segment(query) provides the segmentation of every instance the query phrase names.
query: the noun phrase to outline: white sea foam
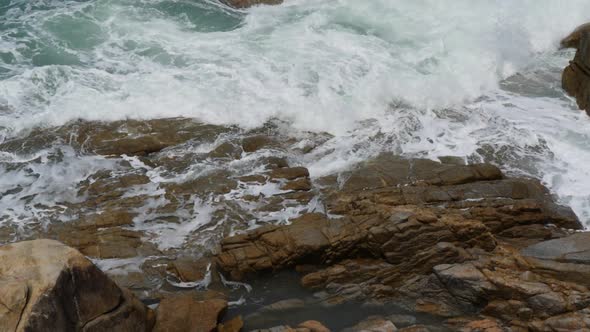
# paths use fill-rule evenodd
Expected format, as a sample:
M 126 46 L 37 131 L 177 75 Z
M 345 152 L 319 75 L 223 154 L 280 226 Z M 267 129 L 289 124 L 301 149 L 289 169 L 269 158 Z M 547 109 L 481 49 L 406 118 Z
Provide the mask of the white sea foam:
M 156 0 L 98 0 L 80 3 L 75 1 L 44 1 L 49 9 L 39 10 L 36 1 L 5 13 L 6 20 L 27 27 L 27 35 L 19 40 L 14 34 L 0 34 L 0 51 L 13 53 L 17 61 L 6 65 L 10 73 L 0 81 L 0 125 L 8 136 L 38 125 L 58 125 L 77 118 L 100 120 L 186 116 L 217 124 L 237 124 L 247 129 L 259 126 L 274 118 L 287 122 L 293 130 L 327 131 L 336 137 L 300 161 L 309 166 L 313 177 L 340 170 L 383 150 L 409 155 L 433 158 L 443 155 L 456 155 L 494 162 L 512 173 L 530 175 L 542 179 L 585 221 L 590 222 L 590 121 L 560 89 L 560 71 L 574 53 L 556 50 L 560 39 L 579 24 L 590 20 L 590 2 L 586 0 L 445 1 L 435 0 L 404 1 L 384 0 L 289 0 L 280 6 L 262 6 L 242 11 L 232 10 L 212 0 L 191 2 Z M 157 230 L 171 247 L 183 242 L 185 233 L 205 225 L 206 205 L 203 214 L 174 230 L 164 228 Z M 60 54 L 60 62 L 45 58 L 46 64 L 34 66 L 26 53 L 26 42 L 41 41 L 45 51 Z M 217 21 L 194 20 L 186 13 L 170 13 L 161 9 L 180 4 L 219 15 Z M 77 36 L 68 35 L 56 28 L 61 22 L 84 27 Z M 161 177 L 156 171 L 150 171 L 151 180 L 173 181 Z M 193 172 L 204 171 L 200 165 Z

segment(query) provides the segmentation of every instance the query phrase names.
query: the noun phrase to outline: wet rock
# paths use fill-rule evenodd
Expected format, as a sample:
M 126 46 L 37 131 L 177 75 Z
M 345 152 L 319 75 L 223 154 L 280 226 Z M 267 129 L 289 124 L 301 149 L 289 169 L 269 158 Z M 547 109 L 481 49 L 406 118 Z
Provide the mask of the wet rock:
M 0 145 L 2 150 L 6 149 L 16 152 L 26 153 L 44 146 L 48 146 L 56 142 L 68 144 L 79 150 L 102 155 L 147 155 L 151 153 L 158 152 L 165 148 L 183 143 L 191 140 L 212 141 L 220 134 L 231 129 L 219 126 L 202 124 L 191 119 L 179 118 L 140 120 L 129 120 L 109 122 L 91 121 L 74 121 L 60 127 L 52 128 L 37 128 L 25 137 L 13 139 Z
M 264 175 L 256 174 L 252 175 L 248 175 L 237 178 L 237 180 L 242 182 L 249 183 L 265 183 L 267 179 Z
M 231 142 L 224 142 L 209 153 L 208 156 L 209 158 L 213 158 L 220 159 L 218 158 L 236 159 L 240 159 L 242 152 L 242 148 L 236 145 Z
M 56 241 L 48 240 L 35 240 L 0 246 L 0 290 L 2 306 L 0 308 L 0 329 L 8 331 L 50 330 L 59 331 L 71 330 L 80 331 L 148 331 L 153 325 L 153 314 L 129 292 L 120 288 L 79 252 Z
M 399 329 L 398 331 L 401 332 L 433 332 L 427 326 L 423 325 L 413 325 L 411 326 Z
M 231 172 L 224 170 L 213 170 L 201 175 L 199 177 L 182 182 L 173 182 L 163 185 L 169 195 L 173 195 L 177 196 L 199 194 L 203 196 L 212 194 L 219 195 L 228 193 L 232 190 L 237 188 L 238 182 L 231 177 Z
M 350 176 L 343 186 L 342 190 L 335 190 L 326 201 L 331 213 L 338 214 L 369 214 L 379 212 L 390 207 L 413 205 L 437 205 L 441 207 L 435 213 L 444 214 L 459 214 L 467 218 L 481 221 L 495 233 L 517 226 L 530 225 L 544 225 L 553 224 L 564 228 L 581 229 L 581 224 L 571 209 L 556 204 L 547 189 L 537 181 L 526 179 L 505 179 L 498 169 L 490 165 L 472 165 L 468 166 L 446 165 L 427 160 L 405 160 L 386 154 L 361 164 Z
M 385 319 L 381 317 L 371 317 L 365 320 L 350 328 L 342 330 L 342 332 L 355 332 L 359 331 L 366 332 L 393 332 L 398 331 L 397 327 L 390 321 Z
M 405 327 L 410 326 L 415 324 L 417 320 L 416 317 L 410 315 L 394 314 L 395 315 L 391 315 L 387 316 L 387 319 L 393 323 L 398 327 Z
M 236 317 L 218 325 L 217 330 L 219 332 L 238 332 L 242 329 L 244 324 L 240 315 Z
M 298 327 L 307 329 L 311 332 L 330 332 L 330 330 L 321 323 L 317 321 L 311 320 L 310 321 L 306 321 L 299 324 Z
M 191 295 L 179 295 L 166 298 L 161 301 L 156 312 L 157 320 L 153 332 L 180 331 L 210 332 L 215 331 L 221 316 L 227 308 L 227 302 L 223 300 L 196 301 Z
M 469 332 L 502 332 L 506 330 L 502 325 L 502 324 L 495 320 L 491 319 L 483 319 L 479 320 L 470 322 L 463 327 L 460 331 Z
M 103 155 L 145 155 L 160 151 L 164 148 L 180 144 L 192 139 L 209 140 L 228 129 L 218 126 L 202 124 L 189 119 L 174 118 L 172 119 L 161 119 L 142 121 L 129 120 L 106 123 L 97 122 L 74 125 L 77 130 L 77 142 L 85 149 Z
M 280 190 L 299 191 L 308 191 L 312 189 L 312 184 L 309 178 L 301 178 L 288 182 L 281 187 Z
M 221 268 L 236 278 L 255 272 L 313 265 L 311 269 L 297 269 L 303 273 L 301 285 L 315 291 L 315 298 L 326 307 L 355 302 L 386 306 L 393 301 L 409 311 L 447 319 L 453 330 L 478 331 L 503 329 L 543 331 L 571 324 L 571 317 L 587 318 L 585 311 L 590 305 L 590 294 L 583 282 L 573 282 L 558 272 L 566 268 L 554 264 L 575 264 L 578 271 L 584 271 L 586 262 L 584 241 L 580 235 L 580 246 L 546 243 L 538 248 L 529 246 L 549 238 L 557 238 L 551 241 L 567 241 L 568 229 L 580 229 L 581 225 L 571 210 L 555 203 L 546 188 L 535 180 L 506 178 L 495 166 L 444 164 L 421 159 L 404 160 L 387 154 L 360 164 L 351 172 L 342 176 L 339 181 L 320 181 L 328 213 L 341 215 L 334 219 L 321 214 L 308 214 L 293 220 L 290 225 L 264 227 L 223 240 L 217 260 Z M 410 321 L 399 324 L 417 331 L 440 330 L 429 326 L 412 325 L 417 321 Z M 545 252 L 545 247 L 558 247 L 563 250 Z
M 268 158 L 263 158 L 263 161 L 267 169 L 285 168 L 290 166 L 286 158 L 278 157 L 266 157 Z
M 129 258 L 139 256 L 155 254 L 158 252 L 154 245 L 148 242 L 144 241 L 144 233 L 123 227 L 130 224 L 130 215 L 123 212 L 106 212 L 105 214 L 92 216 L 79 222 L 73 222 L 60 224 L 56 223 L 50 225 L 48 232 L 54 238 L 67 244 L 79 250 L 85 255 L 92 257 L 105 259 L 114 258 Z
M 451 156 L 440 156 L 442 157 L 438 157 L 439 161 L 443 164 L 459 165 L 464 166 L 462 165 L 466 165 L 465 158 L 461 157 Z
M 309 172 L 307 168 L 301 167 L 284 167 L 282 168 L 278 168 L 273 170 L 269 173 L 270 179 L 279 179 L 294 180 L 300 178 L 305 178 L 309 177 Z
M 262 4 L 273 5 L 281 4 L 284 0 L 222 0 L 226 3 L 231 6 L 238 8 L 244 8 Z
M 283 325 L 279 326 L 277 326 L 266 329 L 259 329 L 251 331 L 252 332 L 308 332 L 310 331 L 306 329 L 302 329 L 298 331 L 297 329 L 294 329 L 289 326 Z
M 356 169 L 351 172 L 348 179 L 343 187 L 343 191 L 358 191 L 403 185 L 406 184 L 419 182 L 434 186 L 449 185 L 455 185 L 479 181 L 484 181 L 499 180 L 503 178 L 501 171 L 497 167 L 487 164 L 468 165 L 464 166 L 462 165 L 442 164 L 431 160 L 421 159 L 405 159 L 389 153 L 384 153 L 375 158 L 359 164 Z
M 207 258 L 203 258 L 198 260 L 184 259 L 176 259 L 175 261 L 171 262 L 168 268 L 169 272 L 175 275 L 183 282 L 195 282 L 203 280 L 205 278 L 212 267 L 211 261 Z
M 267 326 L 273 323 L 280 323 L 280 319 L 277 318 L 287 313 L 291 313 L 304 308 L 305 306 L 305 301 L 298 299 L 288 299 L 279 301 L 263 307 L 257 310 L 256 312 L 245 317 L 245 320 L 251 324 L 259 326 Z
M 81 223 L 75 222 L 59 224 L 52 224 L 48 232 L 50 236 L 75 248 L 87 256 L 105 259 L 114 258 L 127 258 L 139 256 L 141 253 L 147 255 L 158 253 L 153 244 L 143 241 L 144 233 L 136 231 L 120 226 L 110 226 L 119 223 L 125 226 L 128 219 L 108 219 L 112 217 L 110 216 L 103 218 L 96 218 L 95 221 L 99 224 L 82 221 Z M 97 226 L 103 223 L 103 226 Z
M 266 135 L 260 135 L 256 136 L 248 137 L 242 140 L 242 148 L 244 152 L 250 153 L 258 151 L 258 150 L 278 146 L 277 142 L 270 137 Z
M 590 24 L 585 24 L 578 28 L 561 42 L 562 47 L 569 48 L 573 48 L 577 49 L 575 57 L 565 69 L 562 78 L 562 87 L 567 93 L 576 98 L 579 107 L 590 115 Z

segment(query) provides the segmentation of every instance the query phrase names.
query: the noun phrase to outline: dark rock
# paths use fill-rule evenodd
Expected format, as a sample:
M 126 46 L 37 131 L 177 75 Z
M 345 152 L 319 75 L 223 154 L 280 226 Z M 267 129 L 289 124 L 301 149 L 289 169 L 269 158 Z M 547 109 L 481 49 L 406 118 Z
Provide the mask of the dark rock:
M 301 167 L 285 167 L 283 168 L 278 168 L 271 171 L 268 175 L 273 179 L 281 179 L 294 180 L 300 178 L 304 178 L 309 177 L 309 172 L 307 168 Z
M 225 322 L 218 325 L 217 330 L 219 332 L 240 332 L 244 325 L 241 316 L 237 316 L 237 317 Z
M 300 178 L 286 183 L 280 188 L 281 190 L 298 191 L 308 191 L 312 189 L 312 184 L 309 178 Z
M 241 157 L 242 149 L 238 146 L 230 142 L 224 142 L 209 153 L 208 156 L 210 158 L 219 158 L 238 159 Z
M 393 314 L 395 315 L 391 315 L 387 316 L 387 319 L 393 323 L 398 327 L 405 327 L 410 326 L 415 324 L 417 320 L 416 317 L 409 315 Z
M 579 107 L 590 115 L 590 24 L 585 24 L 578 28 L 561 42 L 562 47 L 569 48 L 576 48 L 577 50 L 575 57 L 565 69 L 562 78 L 562 87 L 568 94 L 576 98 Z
M 284 0 L 224 0 L 222 1 L 233 7 L 240 8 L 244 8 L 262 4 L 273 5 L 281 4 Z
M 567 237 L 542 242 L 528 247 L 522 250 L 522 255 L 538 259 L 552 260 L 560 262 L 569 263 L 590 264 L 590 233 L 584 232 L 580 233 L 577 233 Z
M 244 152 L 250 153 L 255 152 L 261 149 L 275 147 L 278 145 L 272 138 L 266 135 L 260 135 L 256 136 L 248 137 L 242 140 L 242 148 Z
M 590 233 L 583 232 L 574 234 L 570 236 L 543 242 L 530 246 L 522 250 L 522 254 L 535 270 L 550 275 L 557 276 L 562 279 L 590 286 Z

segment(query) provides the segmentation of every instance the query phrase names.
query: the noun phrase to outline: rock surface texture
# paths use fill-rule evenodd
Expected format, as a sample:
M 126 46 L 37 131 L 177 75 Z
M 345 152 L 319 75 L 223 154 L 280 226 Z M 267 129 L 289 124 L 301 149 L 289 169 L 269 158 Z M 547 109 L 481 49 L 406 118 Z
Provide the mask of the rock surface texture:
M 562 47 L 567 48 L 573 48 L 577 49 L 575 57 L 566 68 L 563 73 L 562 82 L 562 86 L 567 93 L 576 98 L 578 104 L 581 110 L 585 110 L 590 116 L 590 22 L 578 28 L 561 42 Z
M 569 331 L 590 329 L 590 293 L 587 289 L 590 233 L 572 234 L 571 229 L 580 229 L 581 225 L 570 209 L 556 204 L 546 189 L 536 180 L 507 178 L 496 167 L 485 164 L 468 165 L 448 164 L 419 159 L 403 159 L 385 153 L 342 176 L 345 181 L 334 181 L 323 188 L 328 214 L 306 214 L 285 226 L 266 226 L 249 232 L 224 239 L 217 260 L 221 268 L 238 280 L 258 272 L 294 268 L 304 272 L 301 281 L 303 286 L 316 292 L 316 297 L 326 306 L 355 302 L 377 305 L 400 304 L 408 311 L 439 317 L 450 330 L 479 331 Z M 395 329 L 393 322 L 381 319 L 375 319 L 386 331 Z M 430 331 L 428 327 L 410 326 L 405 330 Z
M 1 331 L 150 331 L 154 322 L 154 314 L 129 292 L 120 288 L 87 259 L 76 250 L 52 240 L 35 240 L 0 246 L 0 322 Z

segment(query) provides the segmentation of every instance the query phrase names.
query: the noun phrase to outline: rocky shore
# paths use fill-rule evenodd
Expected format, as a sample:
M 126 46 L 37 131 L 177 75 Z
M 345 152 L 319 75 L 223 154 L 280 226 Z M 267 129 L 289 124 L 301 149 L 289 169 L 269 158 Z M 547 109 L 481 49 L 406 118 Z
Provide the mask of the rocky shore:
M 235 196 L 223 204 L 224 220 L 230 225 L 228 210 L 232 205 L 235 228 L 222 231 L 219 246 L 193 243 L 190 234 L 180 249 L 161 249 L 149 231 L 136 222 L 139 208 L 154 198 L 148 193 L 132 196 L 127 194 L 151 183 L 148 171 L 154 167 L 174 169 L 198 159 L 230 163 L 264 151 L 288 151 L 305 155 L 326 139 L 321 136 L 305 137 L 306 145 L 291 138 L 242 132 L 241 139 L 217 140 L 237 129 L 203 125 L 184 118 L 141 122 L 75 123 L 3 143 L 2 149 L 19 151 L 58 140 L 83 154 L 104 154 L 122 163 L 118 173 L 100 171 L 80 181 L 77 191 L 83 201 L 69 206 L 79 216 L 73 220 L 29 227 L 25 233 L 21 225 L 3 226 L 3 243 L 34 238 L 54 238 L 72 247 L 50 240 L 25 241 L 1 246 L 3 264 L 0 268 L 2 303 L 0 326 L 8 330 L 26 331 L 49 325 L 58 330 L 229 331 L 268 329 L 272 331 L 396 331 L 569 331 L 590 329 L 590 250 L 588 233 L 576 233 L 582 226 L 571 209 L 558 204 L 538 180 L 508 177 L 491 164 L 466 163 L 464 158 L 446 157 L 440 160 L 408 159 L 385 152 L 346 171 L 312 180 L 306 167 L 291 166 L 287 158 L 265 157 L 244 172 L 216 171 L 190 181 L 159 184 L 155 189 L 168 199 L 161 212 L 181 209 L 184 195 L 224 195 L 249 184 L 280 188 L 273 194 Z M 263 222 L 257 227 L 248 226 L 252 208 L 266 213 L 295 207 L 300 212 L 287 223 Z M 214 142 L 209 151 L 168 161 L 170 150 L 189 141 Z M 270 292 L 256 305 L 234 305 L 264 289 Z M 135 260 L 141 262 L 133 268 L 108 269 L 109 264 Z M 134 169 L 126 160 L 131 155 L 145 165 Z M 334 321 L 334 317 L 353 310 L 349 320 Z M 159 218 L 152 222 L 175 224 L 174 218 Z M 84 255 L 107 267 L 104 273 Z M 236 202 L 248 202 L 238 209 Z
M 561 205 L 539 180 L 507 174 L 494 165 L 460 156 L 441 156 L 438 161 L 381 152 L 344 170 L 317 177 L 303 162 L 331 138 L 329 134 L 303 133 L 296 137 L 284 134 L 279 125 L 252 130 L 203 124 L 190 119 L 174 118 L 143 121 L 90 122 L 78 121 L 59 127 L 38 129 L 0 143 L 0 151 L 29 156 L 40 150 L 45 154 L 10 165 L 11 170 L 35 179 L 42 177 L 37 164 L 67 163 L 68 158 L 85 159 L 87 168 L 62 177 L 72 182 L 64 199 L 51 203 L 18 185 L 0 195 L 26 201 L 40 212 L 32 217 L 12 210 L 0 211 L 0 331 L 256 331 L 260 332 L 393 331 L 415 332 L 462 331 L 590 331 L 590 235 L 569 207 Z M 583 26 L 562 42 L 564 47 L 576 47 L 578 54 L 563 74 L 563 88 L 576 97 L 582 110 L 590 108 L 590 62 L 588 26 Z M 266 1 L 230 1 L 237 8 Z

